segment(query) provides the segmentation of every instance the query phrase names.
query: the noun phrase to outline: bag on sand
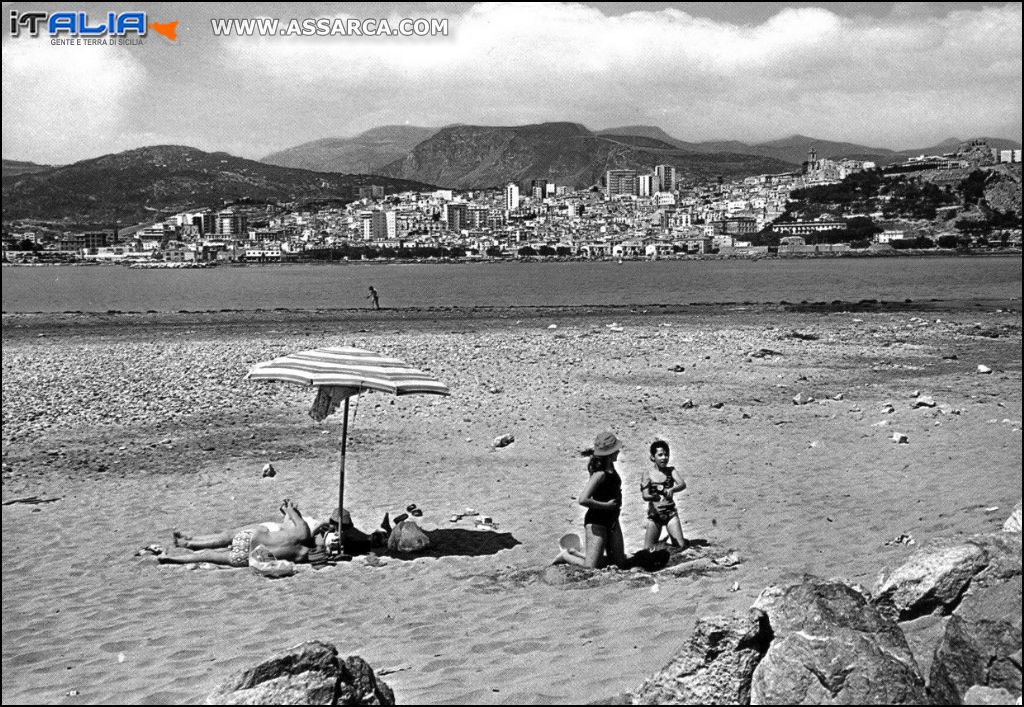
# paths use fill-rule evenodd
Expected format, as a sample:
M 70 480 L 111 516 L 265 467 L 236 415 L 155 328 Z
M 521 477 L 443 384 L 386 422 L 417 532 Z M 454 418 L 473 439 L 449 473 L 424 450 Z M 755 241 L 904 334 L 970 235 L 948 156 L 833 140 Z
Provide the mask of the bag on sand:
M 286 560 L 277 560 L 275 556 L 263 545 L 258 545 L 250 552 L 249 559 L 249 565 L 255 573 L 271 578 L 276 578 L 289 576 L 295 573 L 296 568 L 293 562 Z
M 414 522 L 410 520 L 404 520 L 394 527 L 388 539 L 388 550 L 392 552 L 417 552 L 426 548 L 430 543 L 429 539 L 422 529 Z

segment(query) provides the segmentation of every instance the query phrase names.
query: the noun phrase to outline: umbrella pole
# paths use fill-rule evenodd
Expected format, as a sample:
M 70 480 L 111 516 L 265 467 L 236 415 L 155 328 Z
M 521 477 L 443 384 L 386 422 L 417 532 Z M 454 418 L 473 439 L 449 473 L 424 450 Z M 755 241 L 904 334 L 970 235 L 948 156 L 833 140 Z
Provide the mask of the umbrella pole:
M 338 533 L 340 553 L 343 557 L 345 553 L 343 531 L 344 493 L 345 471 L 347 436 L 349 408 L 349 404 L 350 396 L 346 396 L 344 400 L 344 407 L 339 478 L 338 504 L 339 520 Z

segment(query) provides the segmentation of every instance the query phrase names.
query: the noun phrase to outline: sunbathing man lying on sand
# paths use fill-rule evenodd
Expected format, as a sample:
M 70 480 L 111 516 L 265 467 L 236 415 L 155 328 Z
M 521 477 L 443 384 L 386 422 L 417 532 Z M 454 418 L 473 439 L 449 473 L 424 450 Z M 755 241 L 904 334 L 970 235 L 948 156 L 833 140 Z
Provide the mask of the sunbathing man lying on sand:
M 178 555 L 161 554 L 157 556 L 159 562 L 165 564 L 208 563 L 236 567 L 246 567 L 249 563 L 249 554 L 253 548 L 262 545 L 278 559 L 300 562 L 307 561 L 310 550 L 324 547 L 324 534 L 330 523 L 304 518 L 290 499 L 285 499 L 281 507 L 286 523 L 261 523 L 219 533 L 196 536 L 188 536 L 178 531 L 174 532 L 174 546 L 193 550 L 190 554 Z
M 208 563 L 237 567 L 249 566 L 249 552 L 261 544 L 278 559 L 296 562 L 316 561 L 310 555 L 318 553 L 326 558 L 330 536 L 337 536 L 339 521 L 341 525 L 345 553 L 365 554 L 375 549 L 386 547 L 390 525 L 386 514 L 380 530 L 367 534 L 354 527 L 348 510 L 341 513 L 336 509 L 330 518 L 321 520 L 303 515 L 289 499 L 285 499 L 280 509 L 284 516 L 284 522 L 264 522 L 213 534 L 190 536 L 174 530 L 174 546 L 194 551 L 189 554 L 176 555 L 158 554 L 158 562 L 166 564 Z

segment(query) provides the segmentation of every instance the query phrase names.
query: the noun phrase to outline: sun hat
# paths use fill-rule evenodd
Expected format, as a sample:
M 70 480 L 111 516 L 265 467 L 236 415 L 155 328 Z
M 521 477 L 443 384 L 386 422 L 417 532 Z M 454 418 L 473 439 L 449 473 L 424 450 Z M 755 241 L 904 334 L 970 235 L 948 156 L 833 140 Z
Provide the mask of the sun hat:
M 608 456 L 622 449 L 621 443 L 613 432 L 604 432 L 597 435 L 594 442 L 593 449 L 593 455 L 599 457 L 604 456 Z

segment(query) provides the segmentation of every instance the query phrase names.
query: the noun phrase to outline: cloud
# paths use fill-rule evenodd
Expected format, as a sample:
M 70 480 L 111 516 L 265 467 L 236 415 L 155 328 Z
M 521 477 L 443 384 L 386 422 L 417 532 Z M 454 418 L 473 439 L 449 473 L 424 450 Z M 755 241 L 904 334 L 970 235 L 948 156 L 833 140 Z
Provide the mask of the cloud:
M 952 12 L 938 18 L 901 10 L 884 17 L 843 17 L 822 8 L 786 9 L 753 27 L 695 17 L 675 9 L 608 16 L 595 8 L 573 4 L 513 5 L 479 3 L 460 15 L 448 16 L 450 36 L 409 39 L 382 37 L 249 38 L 229 40 L 224 47 L 228 64 L 271 81 L 284 96 L 315 95 L 317 103 L 351 125 L 377 121 L 432 123 L 489 121 L 510 124 L 539 119 L 567 119 L 602 128 L 624 120 L 649 119 L 684 138 L 756 138 L 819 127 L 831 136 L 890 143 L 919 135 L 946 136 L 952 131 L 965 135 L 1021 123 L 1021 6 L 1017 4 Z M 907 121 L 893 126 L 894 115 Z M 668 115 L 666 105 L 680 108 Z M 766 115 L 778 122 L 764 125 Z
M 144 82 L 144 72 L 134 59 L 130 48 L 98 46 L 52 46 L 47 39 L 18 38 L 5 40 L 2 54 L 3 154 L 5 158 L 44 162 L 69 162 L 119 150 L 125 132 L 129 127 L 132 92 Z
M 845 16 L 820 7 L 787 8 L 762 21 L 739 22 L 695 16 L 677 9 L 641 10 L 614 15 L 579 3 L 523 5 L 480 3 L 455 12 L 444 5 L 403 5 L 386 17 L 394 27 L 402 17 L 447 19 L 448 37 L 215 37 L 205 7 L 184 18 L 179 42 L 132 48 L 51 46 L 45 39 L 3 38 L 3 154 L 7 158 L 65 162 L 156 142 L 175 142 L 254 158 L 316 138 L 347 135 L 390 122 L 438 126 L 454 122 L 507 125 L 554 120 L 578 121 L 594 129 L 638 123 L 654 124 L 685 140 L 732 138 L 753 141 L 797 133 L 888 147 L 922 146 L 950 136 L 1021 136 L 1021 5 L 983 6 L 947 13 L 916 4 L 898 5 L 885 16 Z M 338 17 L 377 17 L 378 10 L 350 10 Z M 293 17 L 297 11 L 282 7 L 277 19 Z

